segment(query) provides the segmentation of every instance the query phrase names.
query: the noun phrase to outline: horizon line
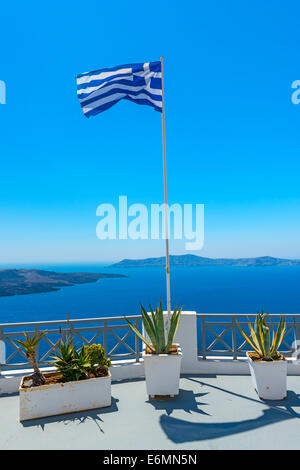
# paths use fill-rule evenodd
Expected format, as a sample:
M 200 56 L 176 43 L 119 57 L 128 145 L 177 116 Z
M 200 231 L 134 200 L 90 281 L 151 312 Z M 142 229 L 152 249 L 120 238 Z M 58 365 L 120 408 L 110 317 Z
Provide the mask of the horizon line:
M 0 266 L 31 265 L 95 265 L 100 264 L 108 266 L 121 262 L 125 260 L 139 261 L 151 259 L 160 259 L 166 256 L 162 255 L 160 256 L 152 256 L 140 258 L 124 258 L 106 261 L 102 260 L 90 261 L 85 260 L 71 261 L 63 260 L 57 261 L 20 261 L 16 261 L 0 262 Z M 227 257 L 221 256 L 215 257 L 207 256 L 203 256 L 190 253 L 185 253 L 183 254 L 170 254 L 170 257 L 179 256 L 194 256 L 200 258 L 204 258 L 213 260 L 224 259 L 232 260 L 247 259 L 256 259 L 267 258 L 287 260 L 300 261 L 300 258 L 288 258 L 277 256 L 268 255 L 254 256 L 249 256 Z

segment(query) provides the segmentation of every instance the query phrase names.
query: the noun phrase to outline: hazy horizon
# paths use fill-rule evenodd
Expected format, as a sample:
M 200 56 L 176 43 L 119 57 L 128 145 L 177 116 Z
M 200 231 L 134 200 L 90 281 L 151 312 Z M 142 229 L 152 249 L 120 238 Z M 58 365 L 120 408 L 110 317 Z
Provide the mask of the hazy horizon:
M 119 259 L 106 261 L 101 260 L 97 261 L 88 261 L 84 260 L 71 262 L 57 261 L 50 260 L 52 261 L 28 262 L 5 262 L 7 263 L 0 262 L 0 269 L 5 269 L 5 267 L 10 267 L 18 269 L 34 267 L 51 266 L 55 267 L 64 266 L 90 266 L 95 265 L 101 267 L 110 267 L 110 266 L 126 259 L 133 260 L 143 260 L 151 258 L 164 258 L 164 256 L 146 256 L 142 258 L 130 258 L 124 257 Z M 211 257 L 199 255 L 192 255 L 195 256 L 212 259 L 249 259 L 265 257 L 285 259 L 286 260 L 299 260 L 299 258 L 290 258 L 275 256 L 268 255 L 256 256 L 246 257 L 248 256 L 230 257 L 221 256 L 219 257 Z M 190 255 L 190 253 L 186 253 L 182 254 L 172 254 L 169 256 L 183 256 Z

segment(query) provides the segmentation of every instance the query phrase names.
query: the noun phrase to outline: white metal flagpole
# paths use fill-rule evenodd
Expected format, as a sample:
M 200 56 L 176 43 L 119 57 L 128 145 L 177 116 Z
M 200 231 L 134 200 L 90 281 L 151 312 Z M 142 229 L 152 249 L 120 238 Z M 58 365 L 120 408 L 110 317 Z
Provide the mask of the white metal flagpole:
M 169 325 L 171 314 L 171 308 L 170 285 L 170 274 L 169 251 L 169 228 L 168 213 L 167 190 L 167 178 L 166 155 L 165 128 L 165 119 L 164 96 L 163 59 L 163 57 L 160 58 L 161 64 L 162 88 L 162 130 L 163 152 L 163 158 L 164 180 L 164 196 L 165 216 L 166 254 L 166 276 L 167 298 L 167 307 L 168 313 L 166 326 L 167 332 L 169 329 Z

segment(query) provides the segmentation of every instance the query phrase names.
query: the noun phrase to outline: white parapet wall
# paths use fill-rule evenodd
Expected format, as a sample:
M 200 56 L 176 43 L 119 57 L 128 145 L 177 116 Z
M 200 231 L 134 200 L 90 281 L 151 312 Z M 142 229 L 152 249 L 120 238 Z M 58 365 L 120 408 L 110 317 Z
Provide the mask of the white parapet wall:
M 111 377 L 113 381 L 130 380 L 144 377 L 144 365 L 143 361 L 137 362 L 134 360 L 130 360 L 128 361 L 119 361 L 113 362 L 111 368 L 110 366 Z M 0 376 L 0 395 L 18 393 L 20 383 L 23 376 L 32 374 L 34 370 L 30 369 L 21 369 L 23 370 L 2 371 L 2 374 Z M 41 368 L 41 372 L 46 372 L 55 370 L 54 368 L 49 367 L 45 368 Z
M 4 341 L 0 340 L 0 364 L 5 364 L 6 362 L 6 346 Z M 1 371 L 0 369 L 0 373 L 1 375 Z
M 193 371 L 189 365 L 188 370 L 181 369 L 181 374 L 218 375 L 250 375 L 249 367 L 245 358 L 240 358 L 235 360 L 225 357 L 217 357 L 219 358 L 198 359 L 196 364 L 193 364 Z M 113 362 L 110 370 L 112 377 L 112 381 L 132 380 L 140 378 L 144 378 L 144 365 L 143 361 L 138 362 L 132 361 L 123 361 L 118 363 Z M 3 371 L 0 377 L 0 395 L 18 393 L 20 382 L 23 376 L 31 374 L 33 371 L 29 369 L 23 370 Z M 289 375 L 300 376 L 300 364 L 291 359 L 288 359 L 287 369 Z M 42 372 L 53 370 L 53 368 L 41 368 Z
M 180 343 L 182 351 L 181 372 L 184 373 L 191 373 L 195 372 L 199 370 L 199 362 L 197 356 L 198 347 L 197 342 L 197 321 L 196 312 L 192 311 L 183 311 L 181 315 L 180 323 L 175 337 L 175 343 Z M 167 311 L 163 313 L 167 316 Z
M 198 349 L 197 340 L 197 319 L 196 312 L 190 311 L 183 311 L 180 323 L 175 339 L 175 343 L 180 343 L 182 351 L 181 374 L 226 375 L 250 375 L 249 369 L 245 356 L 234 360 L 228 357 L 214 357 L 210 356 L 206 359 L 198 358 L 197 353 Z M 113 361 L 110 370 L 113 381 L 137 379 L 144 377 L 144 365 L 143 361 L 137 362 L 134 359 L 126 361 Z M 3 371 L 0 375 L 0 395 L 18 392 L 19 386 L 22 376 L 32 373 L 32 370 L 25 370 Z M 288 358 L 288 375 L 300 375 L 300 361 Z M 1 346 L 0 340 L 0 351 L 1 363 L 5 365 L 5 347 Z M 53 370 L 53 368 L 43 368 L 42 371 Z
M 197 321 L 196 312 L 192 311 L 184 311 L 181 313 L 181 317 L 178 329 L 175 337 L 174 342 L 180 344 L 182 352 L 181 369 L 181 373 L 187 373 L 196 372 L 199 368 L 197 357 Z M 143 334 L 149 341 L 149 337 L 143 327 Z M 164 310 L 164 320 L 166 324 L 167 312 Z

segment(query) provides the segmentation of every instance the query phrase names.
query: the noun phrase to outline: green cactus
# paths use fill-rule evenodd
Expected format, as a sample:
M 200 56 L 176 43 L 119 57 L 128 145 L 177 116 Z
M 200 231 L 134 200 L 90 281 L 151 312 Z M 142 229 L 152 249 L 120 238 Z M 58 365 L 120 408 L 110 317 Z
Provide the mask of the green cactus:
M 165 330 L 165 325 L 164 321 L 162 303 L 160 302 L 160 303 L 154 312 L 150 305 L 151 317 L 146 311 L 142 305 L 141 306 L 142 318 L 144 327 L 148 335 L 150 340 L 148 341 L 130 321 L 125 317 L 125 319 L 133 331 L 149 348 L 153 354 L 168 354 L 173 343 L 179 324 L 182 307 L 179 310 L 177 306 L 171 316 L 170 323 L 170 327 L 166 339 Z
M 111 362 L 110 360 L 106 358 L 106 355 L 105 350 L 101 344 L 93 344 L 85 346 L 85 351 L 91 364 L 92 368 L 100 367 L 107 366 L 105 367 L 109 367 L 111 366 Z
M 276 331 L 273 330 L 272 342 L 271 339 L 270 329 L 265 319 L 269 318 L 268 313 L 264 313 L 262 312 L 256 316 L 255 322 L 253 328 L 249 320 L 248 321 L 251 339 L 246 334 L 241 328 L 237 321 L 238 329 L 246 340 L 251 346 L 261 359 L 269 361 L 278 359 L 280 355 L 279 356 L 278 350 L 283 339 L 285 334 L 286 326 L 286 320 L 285 316 L 281 317 Z

